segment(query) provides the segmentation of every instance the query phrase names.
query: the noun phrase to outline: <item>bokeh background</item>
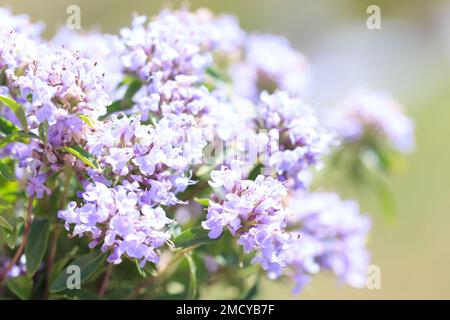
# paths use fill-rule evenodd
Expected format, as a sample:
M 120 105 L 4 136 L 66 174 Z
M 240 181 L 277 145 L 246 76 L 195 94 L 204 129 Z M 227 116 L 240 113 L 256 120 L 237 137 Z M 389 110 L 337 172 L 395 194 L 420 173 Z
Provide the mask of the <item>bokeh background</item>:
M 283 299 L 415 299 L 450 299 L 450 40 L 450 1 L 444 0 L 427 1 L 417 0 L 387 1 L 371 0 L 310 1 L 290 0 L 225 0 L 201 1 L 191 0 L 188 5 L 193 8 L 206 6 L 217 13 L 229 13 L 237 16 L 245 30 L 274 33 L 287 36 L 295 47 L 307 56 L 313 68 L 313 82 L 309 98 L 314 105 L 323 108 L 334 105 L 352 89 L 361 86 L 389 92 L 405 105 L 416 122 L 417 150 L 408 159 L 408 168 L 404 173 L 393 178 L 390 184 L 396 200 L 397 214 L 394 223 L 384 220 L 379 207 L 369 195 L 360 199 L 363 209 L 371 213 L 374 219 L 374 226 L 369 245 L 373 253 L 373 263 L 381 267 L 382 290 L 354 289 L 339 285 L 328 275 L 318 276 L 300 295 L 292 296 L 289 286 L 266 281 L 262 298 Z M 45 35 L 49 37 L 67 20 L 66 8 L 72 4 L 80 5 L 82 28 L 87 29 L 94 27 L 105 32 L 116 33 L 121 27 L 129 24 L 133 12 L 150 15 L 156 14 L 163 6 L 177 7 L 188 2 L 145 0 L 123 1 L 99 0 L 0 0 L 0 5 L 9 7 L 16 13 L 27 13 L 35 20 L 44 20 L 47 26 Z M 368 30 L 366 26 L 366 10 L 369 4 L 377 4 L 381 10 L 381 30 Z

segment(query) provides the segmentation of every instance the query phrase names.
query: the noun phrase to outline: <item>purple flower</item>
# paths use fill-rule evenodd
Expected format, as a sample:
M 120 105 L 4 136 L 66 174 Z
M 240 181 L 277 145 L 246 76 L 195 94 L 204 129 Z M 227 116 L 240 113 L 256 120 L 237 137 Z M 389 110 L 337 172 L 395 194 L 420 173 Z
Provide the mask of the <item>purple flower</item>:
M 260 92 L 265 91 L 273 92 L 277 90 L 281 90 L 293 95 L 297 95 L 305 93 L 309 80 L 309 66 L 304 56 L 299 52 L 292 48 L 288 40 L 283 37 L 265 34 L 254 34 L 247 37 L 244 49 L 245 59 L 240 63 L 232 65 L 231 72 L 235 91 L 244 96 L 256 102 L 259 97 Z
M 258 115 L 257 120 L 261 128 L 268 130 L 269 147 L 268 154 L 264 162 L 267 167 L 274 170 L 281 180 L 293 180 L 293 186 L 296 188 L 303 186 L 302 175 L 304 170 L 319 163 L 321 157 L 328 152 L 329 148 L 333 141 L 333 135 L 326 131 L 320 124 L 313 109 L 305 104 L 299 99 L 293 98 L 284 92 L 279 91 L 271 95 L 266 92 L 262 92 L 258 109 Z
M 357 203 L 350 200 L 343 201 L 335 193 L 310 193 L 298 191 L 291 196 L 289 208 L 293 215 L 288 220 L 289 227 L 294 230 L 291 235 L 290 244 L 285 251 L 285 260 L 296 283 L 295 291 L 300 291 L 303 285 L 307 284 L 313 275 L 321 271 L 330 271 L 343 282 L 355 287 L 361 287 L 365 285 L 367 268 L 369 264 L 370 256 L 366 248 L 366 239 L 371 226 L 370 219 L 365 215 L 361 214 Z
M 406 116 L 401 105 L 400 105 L 390 97 L 386 95 L 374 93 L 362 89 L 352 93 L 336 110 L 331 121 L 331 125 L 345 142 L 352 142 L 360 140 L 366 135 L 373 137 L 381 137 L 382 141 L 401 152 L 405 153 L 411 151 L 414 147 L 414 124 L 412 120 Z
M 48 194 L 47 195 L 51 194 L 51 190 L 44 185 L 45 181 L 46 183 L 47 175 L 45 174 L 38 174 L 37 176 L 33 176 L 29 178 L 27 183 L 27 187 L 26 189 L 29 196 L 31 196 L 35 195 L 39 199 L 43 197 L 44 193 Z
M 217 190 L 211 198 L 206 221 L 202 222 L 202 227 L 209 231 L 209 237 L 214 239 L 219 237 L 225 228 L 229 230 L 232 235 L 238 237 L 238 244 L 242 245 L 245 253 L 257 252 L 252 263 L 260 263 L 270 278 L 275 278 L 281 275 L 282 268 L 285 266 L 283 254 L 283 250 L 289 239 L 289 235 L 285 231 L 286 212 L 281 203 L 281 198 L 285 195 L 286 191 L 282 184 L 270 177 L 258 176 L 255 181 L 242 179 L 241 164 L 237 161 L 233 161 L 230 166 L 223 166 L 220 171 L 212 171 L 210 185 Z
M 67 210 L 60 210 L 57 216 L 65 221 L 65 227 L 69 232 L 73 224 L 72 234 L 76 236 L 89 236 L 92 240 L 92 246 L 103 241 L 101 248 L 102 252 L 111 251 L 108 261 L 117 264 L 121 262 L 123 256 L 140 260 L 142 266 L 148 261 L 158 263 L 159 257 L 156 250 L 170 239 L 170 234 L 165 228 L 172 222 L 161 207 L 153 207 L 143 201 L 144 190 L 140 189 L 138 183 L 136 183 L 119 185 L 111 188 L 99 183 L 88 185 L 83 195 L 83 202 L 80 207 L 74 202 L 69 203 Z

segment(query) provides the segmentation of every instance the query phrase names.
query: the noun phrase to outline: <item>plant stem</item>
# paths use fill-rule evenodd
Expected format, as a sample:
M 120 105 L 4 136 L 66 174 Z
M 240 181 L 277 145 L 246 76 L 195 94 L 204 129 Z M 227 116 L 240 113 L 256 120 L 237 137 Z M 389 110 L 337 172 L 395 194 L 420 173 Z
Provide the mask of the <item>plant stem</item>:
M 57 241 L 61 230 L 60 226 L 57 221 L 54 228 L 53 235 L 51 241 L 50 248 L 46 263 L 46 274 L 44 295 L 43 298 L 47 300 L 49 293 L 50 282 L 50 277 L 57 251 Z M 64 188 L 61 196 L 59 205 L 59 209 L 63 209 L 66 205 L 70 184 L 73 172 L 71 168 L 67 167 L 65 171 L 65 179 Z
M 154 283 L 157 279 L 158 278 L 159 279 L 168 272 L 171 268 L 173 266 L 180 260 L 188 253 L 194 250 L 198 245 L 190 247 L 189 247 L 182 250 L 178 252 L 162 271 L 155 276 L 150 278 L 146 279 L 137 286 L 133 291 L 128 298 L 129 300 L 134 299 L 138 296 L 139 296 L 141 289 L 142 289 L 146 288 Z
M 61 229 L 58 223 L 56 223 L 55 227 L 51 241 L 50 248 L 46 263 L 46 272 L 45 287 L 43 299 L 48 299 L 50 284 L 50 278 L 52 269 L 56 255 L 57 249 L 57 242 Z
M 4 283 L 7 277 L 8 272 L 10 271 L 12 267 L 16 264 L 23 252 L 26 244 L 30 227 L 32 216 L 33 203 L 34 197 L 30 195 L 28 202 L 27 215 L 26 217 L 24 230 L 22 238 L 22 242 L 16 252 L 13 258 L 5 269 L 3 273 L 0 277 L 0 285 L 1 287 Z
M 107 268 L 101 284 L 100 288 L 98 292 L 99 297 L 104 297 L 106 293 L 109 283 L 109 282 L 113 269 L 114 264 L 110 263 Z

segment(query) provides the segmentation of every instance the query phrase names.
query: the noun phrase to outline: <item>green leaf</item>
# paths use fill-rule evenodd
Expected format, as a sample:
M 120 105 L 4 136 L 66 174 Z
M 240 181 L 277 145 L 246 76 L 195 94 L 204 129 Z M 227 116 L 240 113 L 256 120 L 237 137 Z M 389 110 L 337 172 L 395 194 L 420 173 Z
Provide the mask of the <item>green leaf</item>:
M 191 246 L 211 243 L 218 239 L 210 239 L 208 236 L 208 231 L 199 226 L 194 227 L 184 231 L 178 236 L 174 239 L 174 243 L 176 247 L 182 248 L 186 248 Z
M 185 256 L 188 263 L 189 269 L 189 285 L 187 293 L 187 299 L 192 300 L 197 298 L 198 289 L 197 276 L 197 268 L 191 254 L 188 254 Z
M 38 218 L 33 220 L 31 224 L 27 242 L 25 248 L 25 249 L 27 276 L 32 277 L 37 270 L 43 258 L 47 248 L 49 232 L 50 230 L 50 223 L 49 219 L 42 218 Z
M 107 115 L 100 117 L 100 120 L 104 119 L 106 116 L 115 112 L 121 111 L 129 109 L 134 105 L 132 100 L 137 91 L 141 88 L 143 84 L 142 81 L 134 77 L 129 77 L 123 81 L 119 86 L 126 85 L 128 84 L 128 87 L 123 98 L 123 99 L 112 102 L 107 108 Z
M 5 180 L 10 181 L 14 181 L 16 178 L 13 172 L 9 166 L 4 160 L 5 159 L 0 159 L 0 174 Z
M 9 143 L 16 142 L 29 143 L 29 138 L 39 138 L 38 136 L 32 133 L 28 132 L 29 133 L 22 131 L 18 131 L 10 134 L 0 139 L 0 148 L 2 148 L 9 144 Z
M 19 128 L 10 121 L 2 117 L 0 117 L 0 133 L 4 135 L 8 135 L 12 133 L 20 130 L 20 128 Z
M 209 206 L 209 199 L 205 198 L 200 198 L 194 197 L 194 201 L 202 205 L 203 206 Z
M 99 169 L 99 166 L 95 158 L 90 153 L 86 151 L 82 148 L 78 146 L 66 146 L 62 148 L 64 149 L 63 150 L 72 154 L 82 161 L 84 163 L 94 169 Z
M 25 276 L 18 276 L 20 277 L 15 277 L 8 280 L 7 282 L 7 286 L 11 292 L 12 292 L 22 300 L 26 300 L 30 298 L 31 296 L 33 284 L 31 279 Z
M 98 268 L 104 261 L 106 254 L 104 253 L 100 254 L 97 252 L 91 252 L 91 253 L 81 256 L 76 259 L 66 267 L 60 275 L 56 279 L 51 286 L 50 291 L 52 293 L 60 292 L 67 289 L 67 281 L 71 274 L 67 269 L 71 266 L 78 266 L 80 269 L 80 277 L 81 285 L 87 282 L 92 275 L 96 272 Z
M 100 298 L 97 294 L 91 291 L 83 289 L 74 289 L 72 290 L 66 290 L 60 293 L 63 297 L 63 298 L 73 300 L 99 300 Z
M 57 277 L 63 270 L 64 268 L 67 264 L 75 255 L 78 251 L 79 247 L 75 247 L 68 253 L 67 253 L 59 260 L 54 264 L 51 270 L 49 279 L 49 283 L 53 283 Z
M 95 128 L 94 124 L 93 124 L 91 119 L 86 115 L 82 114 L 78 115 L 79 118 L 86 123 L 89 127 L 94 128 Z
M 40 124 L 39 127 L 39 136 L 41 140 L 45 143 L 47 142 L 48 128 L 49 125 L 47 120 L 46 120 Z
M 11 232 L 15 231 L 14 230 L 13 226 L 7 221 L 4 217 L 0 216 L 0 226 Z
M 10 249 L 14 249 L 17 239 L 19 233 L 20 225 L 20 220 L 16 220 L 16 222 L 11 224 L 12 227 L 13 225 L 13 232 L 8 229 L 6 229 L 0 228 L 0 234 L 5 242 L 8 246 Z
M 14 100 L 10 98 L 4 96 L 0 96 L 0 101 L 1 101 L 13 111 L 21 124 L 24 131 L 28 133 L 28 125 L 24 111 L 21 105 Z
M 258 276 L 256 280 L 254 283 L 251 288 L 247 291 L 243 297 L 243 300 L 251 300 L 255 298 L 258 295 L 259 291 L 259 278 Z

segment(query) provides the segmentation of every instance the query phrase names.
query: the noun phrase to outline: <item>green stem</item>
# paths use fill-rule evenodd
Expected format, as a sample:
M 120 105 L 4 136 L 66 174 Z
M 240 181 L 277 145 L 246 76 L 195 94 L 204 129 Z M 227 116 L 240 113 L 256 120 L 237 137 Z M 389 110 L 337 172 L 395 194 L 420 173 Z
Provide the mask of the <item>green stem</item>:
M 2 286 L 5 282 L 6 281 L 8 272 L 10 271 L 13 266 L 17 264 L 17 262 L 22 254 L 26 245 L 31 222 L 32 218 L 32 213 L 34 196 L 30 196 L 28 201 L 27 214 L 25 221 L 25 225 L 21 243 L 13 258 L 8 265 L 4 270 L 3 274 L 0 277 L 0 286 Z

